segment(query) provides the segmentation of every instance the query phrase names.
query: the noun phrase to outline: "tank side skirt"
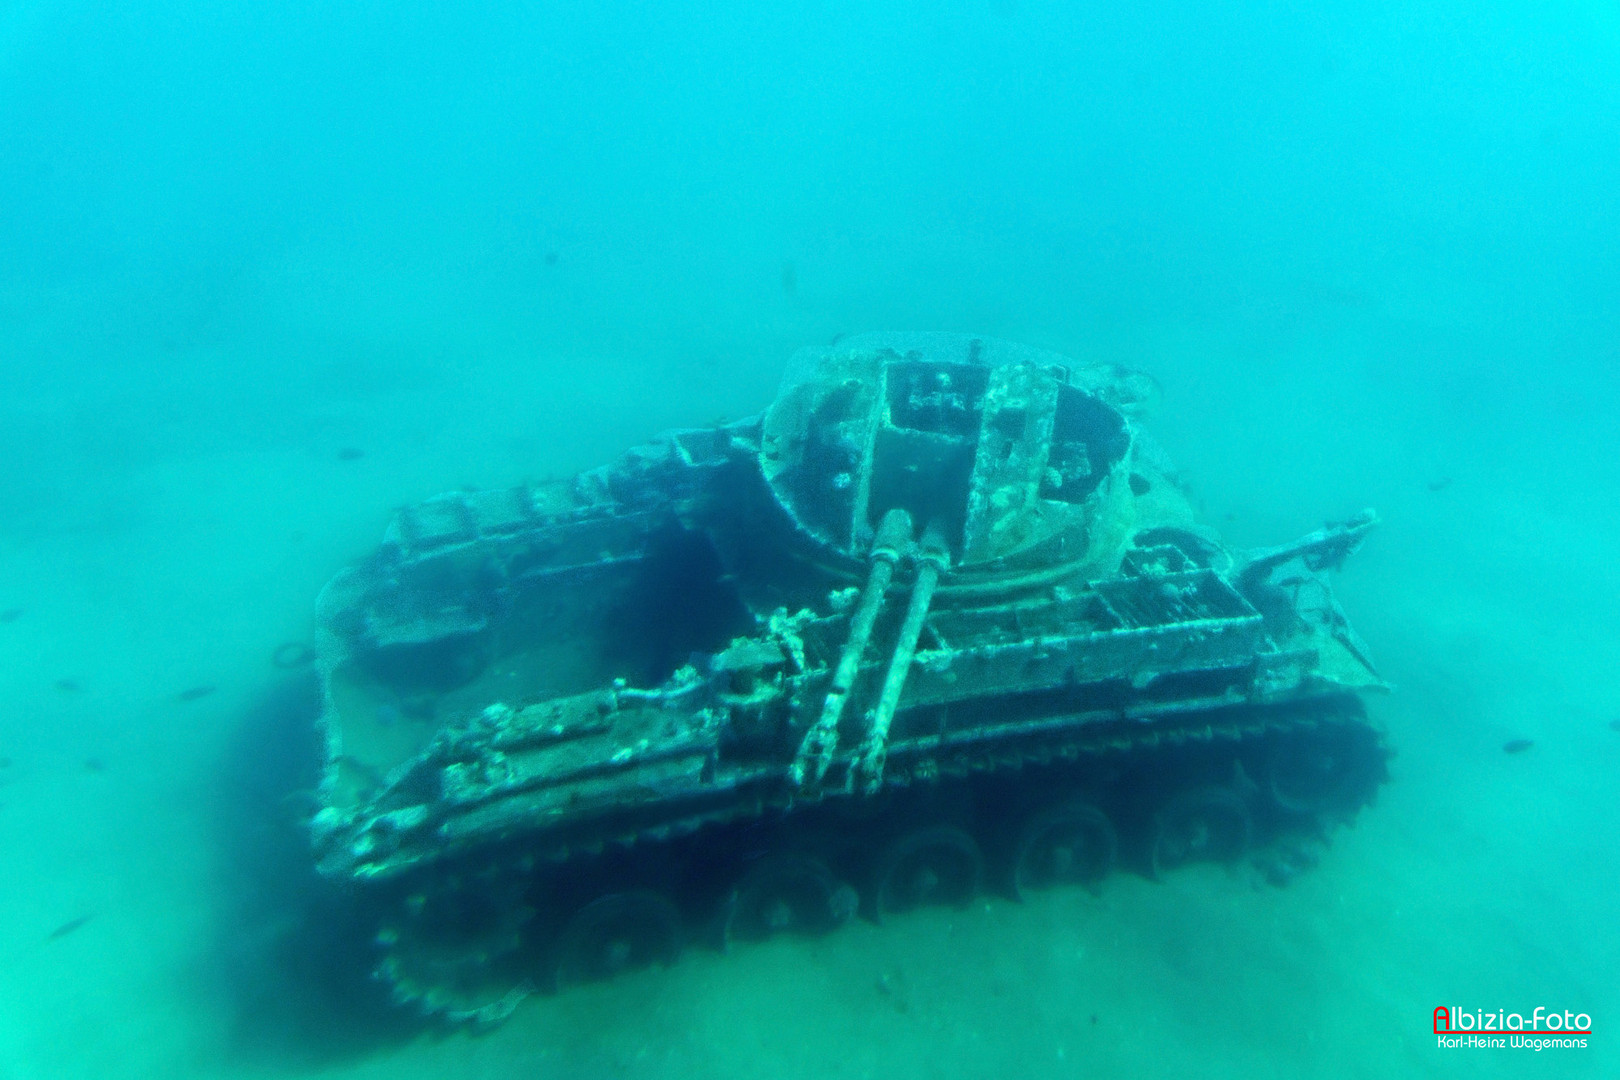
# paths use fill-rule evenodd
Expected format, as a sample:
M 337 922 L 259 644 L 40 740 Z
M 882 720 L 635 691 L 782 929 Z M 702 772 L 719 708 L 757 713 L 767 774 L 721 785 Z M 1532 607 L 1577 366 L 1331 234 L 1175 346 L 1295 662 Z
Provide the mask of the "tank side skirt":
M 840 757 L 826 786 L 805 794 L 786 785 L 780 765 L 721 767 L 705 780 L 709 758 L 694 755 L 658 773 L 643 772 L 508 794 L 471 807 L 425 806 L 418 825 L 388 838 L 391 843 L 349 863 L 348 873 L 366 879 L 396 876 L 485 843 L 519 840 L 539 857 L 558 861 L 579 852 L 690 833 L 702 828 L 758 817 L 769 810 L 852 798 L 842 780 L 853 759 Z M 990 729 L 897 739 L 889 743 L 889 785 L 898 788 L 951 776 L 1004 770 L 1097 754 L 1219 740 L 1237 740 L 1276 731 L 1311 729 L 1325 722 L 1343 722 L 1363 715 L 1358 698 L 1338 690 L 1265 705 L 1236 705 L 1225 699 L 1157 704 L 1045 716 Z

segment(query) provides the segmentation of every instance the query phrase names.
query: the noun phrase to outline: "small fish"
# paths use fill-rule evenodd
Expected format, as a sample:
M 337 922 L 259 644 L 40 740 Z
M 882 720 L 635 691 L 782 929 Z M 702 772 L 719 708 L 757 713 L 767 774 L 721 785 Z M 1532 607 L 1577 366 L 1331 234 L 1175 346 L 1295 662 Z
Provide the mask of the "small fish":
M 364 451 L 356 447 L 351 446 L 342 448 L 337 453 L 337 457 L 339 461 L 349 462 L 358 460 L 364 457 Z
M 1505 753 L 1512 754 L 1519 754 L 1529 749 L 1534 745 L 1532 740 L 1520 738 L 1507 741 L 1502 748 Z
M 1442 476 L 1428 481 L 1426 486 L 1429 491 L 1437 493 L 1444 490 L 1451 485 L 1453 481 L 1450 476 Z
M 106 772 L 106 766 L 103 760 L 98 757 L 90 757 L 83 760 L 83 767 L 89 772 L 98 774 Z
M 65 937 L 80 929 L 93 918 L 93 914 L 85 914 L 62 923 L 48 934 L 47 940 L 54 941 Z
M 10 623 L 16 621 L 23 613 L 23 608 L 10 608 L 8 609 L 0 610 L 0 623 Z
M 83 688 L 77 680 L 70 678 L 60 678 L 53 683 L 55 689 L 61 692 L 68 693 L 74 693 L 79 691 Z
M 216 687 L 211 684 L 202 684 L 185 689 L 176 695 L 176 700 L 180 702 L 192 702 L 208 696 L 216 692 Z
M 1609 729 L 1616 732 L 1620 732 L 1620 717 L 1609 721 L 1608 725 Z

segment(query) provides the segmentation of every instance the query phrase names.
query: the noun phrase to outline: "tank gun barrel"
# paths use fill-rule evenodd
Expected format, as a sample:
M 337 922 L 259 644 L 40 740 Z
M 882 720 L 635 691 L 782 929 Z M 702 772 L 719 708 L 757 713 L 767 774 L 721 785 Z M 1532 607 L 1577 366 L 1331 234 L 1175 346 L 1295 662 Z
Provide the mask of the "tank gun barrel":
M 883 604 L 885 593 L 892 580 L 895 565 L 912 540 L 912 524 L 909 512 L 895 507 L 884 515 L 874 540 L 871 555 L 871 570 L 850 624 L 850 631 L 841 651 L 837 668 L 817 722 L 806 734 L 789 772 L 794 787 L 818 784 L 828 771 L 837 743 L 837 729 L 859 669 L 860 662 Z
M 852 766 L 855 778 L 864 794 L 872 794 L 881 788 L 890 727 L 912 665 L 916 647 L 941 574 L 949 564 L 949 552 L 944 536 L 936 526 L 927 528 L 917 556 L 917 575 L 911 593 L 907 611 L 892 653 L 879 699 L 871 717 L 870 728 Z
M 1259 581 L 1272 570 L 1297 558 L 1302 559 L 1311 571 L 1335 569 L 1361 545 L 1369 531 L 1380 522 L 1374 509 L 1366 509 L 1342 522 L 1330 523 L 1290 543 L 1253 551 L 1237 572 L 1237 578 L 1245 585 Z

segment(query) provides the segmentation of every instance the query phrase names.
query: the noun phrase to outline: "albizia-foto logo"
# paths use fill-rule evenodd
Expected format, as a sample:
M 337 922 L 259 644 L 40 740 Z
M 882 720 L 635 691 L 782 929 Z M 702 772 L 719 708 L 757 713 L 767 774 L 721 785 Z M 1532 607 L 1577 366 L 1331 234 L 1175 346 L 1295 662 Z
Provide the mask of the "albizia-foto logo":
M 1482 1008 L 1470 1011 L 1454 1006 L 1439 1006 L 1433 1010 L 1433 1022 L 1439 1048 L 1506 1048 L 1542 1050 L 1552 1048 L 1586 1048 L 1591 1031 L 1591 1017 L 1586 1013 L 1552 1010 L 1542 1006 L 1526 1012 L 1493 1011 Z

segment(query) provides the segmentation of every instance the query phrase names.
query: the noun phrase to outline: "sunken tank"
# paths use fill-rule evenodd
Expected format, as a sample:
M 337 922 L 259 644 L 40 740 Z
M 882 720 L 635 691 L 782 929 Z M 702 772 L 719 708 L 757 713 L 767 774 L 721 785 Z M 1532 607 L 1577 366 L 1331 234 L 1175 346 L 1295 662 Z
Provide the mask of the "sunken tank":
M 399 512 L 374 556 L 333 579 L 318 604 L 326 761 L 312 833 L 321 871 L 352 884 L 378 926 L 378 973 L 398 1001 L 450 1022 L 497 1023 L 527 995 L 674 959 L 683 947 L 827 931 L 858 913 L 881 922 L 915 907 L 1073 884 L 1093 887 L 1116 867 L 1156 878 L 1194 861 L 1227 861 L 1278 885 L 1313 863 L 1331 828 L 1350 821 L 1385 779 L 1387 752 L 1360 699 L 1382 684 L 1325 579 L 1375 524 L 1368 512 L 1273 548 L 1235 551 L 1197 521 L 1179 477 L 1136 420 L 1155 388 L 1147 377 L 990 339 L 950 334 L 877 334 L 801 352 L 765 413 L 725 426 L 676 431 L 570 480 L 439 496 Z

